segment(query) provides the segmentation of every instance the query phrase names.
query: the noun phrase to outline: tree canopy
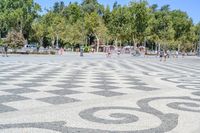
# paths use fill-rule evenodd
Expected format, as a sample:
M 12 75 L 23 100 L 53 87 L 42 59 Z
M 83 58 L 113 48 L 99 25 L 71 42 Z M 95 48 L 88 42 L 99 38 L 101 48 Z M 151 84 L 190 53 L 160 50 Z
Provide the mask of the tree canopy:
M 48 9 L 46 13 L 41 15 L 41 7 L 33 0 L 0 0 L 0 38 L 8 37 L 8 40 L 13 40 L 12 37 L 16 34 L 20 37 L 31 42 L 36 42 L 42 46 L 42 45 L 54 47 L 59 46 L 68 46 L 73 47 L 77 45 L 90 45 L 94 46 L 98 52 L 100 46 L 108 44 L 117 46 L 126 45 L 139 46 L 149 44 L 148 46 L 159 46 L 166 48 L 184 50 L 194 50 L 199 40 L 200 34 L 200 24 L 195 24 L 187 13 L 180 10 L 171 10 L 169 5 L 165 5 L 160 8 L 155 4 L 150 6 L 146 0 L 140 0 L 139 2 L 133 1 L 128 4 L 123 6 L 115 2 L 112 7 L 102 5 L 96 0 L 83 0 L 80 4 L 76 2 L 71 2 L 67 5 L 63 2 L 56 2 L 52 8 Z

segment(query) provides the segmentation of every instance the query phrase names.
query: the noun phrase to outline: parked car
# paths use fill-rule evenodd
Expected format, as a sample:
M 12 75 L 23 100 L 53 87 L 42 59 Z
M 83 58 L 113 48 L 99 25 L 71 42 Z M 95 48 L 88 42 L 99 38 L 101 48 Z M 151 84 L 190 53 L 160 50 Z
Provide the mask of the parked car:
M 35 44 L 28 44 L 24 46 L 21 50 L 27 52 L 28 53 L 33 52 L 37 52 L 37 45 Z

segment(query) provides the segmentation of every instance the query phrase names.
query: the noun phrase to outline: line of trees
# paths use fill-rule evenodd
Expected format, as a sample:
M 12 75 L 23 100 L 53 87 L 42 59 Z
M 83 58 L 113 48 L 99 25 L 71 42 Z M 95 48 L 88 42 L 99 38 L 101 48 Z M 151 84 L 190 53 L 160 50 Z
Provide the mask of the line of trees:
M 78 44 L 89 46 L 93 45 L 98 52 L 101 44 L 108 45 L 114 45 L 118 46 L 129 45 L 137 46 L 144 45 L 152 49 L 160 49 L 160 48 L 189 51 L 191 50 L 195 51 L 200 37 L 200 23 L 195 25 L 187 13 L 180 10 L 170 10 L 170 5 L 165 5 L 160 8 L 155 4 L 150 6 L 146 0 L 140 0 L 140 2 L 131 1 L 128 5 L 123 6 L 115 2 L 112 7 L 106 6 L 99 4 L 97 0 L 83 0 L 80 4 L 76 2 L 65 5 L 64 2 L 56 2 L 53 7 L 48 10 L 44 15 L 39 15 L 41 8 L 34 0 L 0 0 L 0 38 L 5 38 L 4 41 L 13 47 L 18 47 L 23 46 L 23 42 L 36 42 L 41 46 L 48 47 L 46 46 L 57 47 L 63 47 L 65 46 L 74 48 Z M 1 45 L 3 41 L 0 40 Z

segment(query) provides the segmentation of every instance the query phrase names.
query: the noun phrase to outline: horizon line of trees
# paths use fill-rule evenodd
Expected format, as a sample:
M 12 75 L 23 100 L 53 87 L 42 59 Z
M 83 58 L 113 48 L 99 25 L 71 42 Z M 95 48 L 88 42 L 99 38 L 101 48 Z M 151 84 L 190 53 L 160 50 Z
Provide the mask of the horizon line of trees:
M 97 52 L 101 45 L 113 45 L 118 46 L 131 45 L 135 47 L 140 46 L 146 46 L 150 49 L 168 49 L 190 51 L 196 51 L 200 36 L 200 23 L 194 24 L 192 19 L 188 15 L 187 13 L 180 10 L 170 10 L 170 5 L 165 5 L 160 8 L 155 4 L 150 6 L 146 0 L 141 0 L 138 2 L 132 1 L 127 5 L 123 6 L 115 2 L 111 10 L 111 6 L 105 6 L 101 4 L 96 0 L 83 0 L 80 4 L 76 2 L 71 2 L 67 5 L 63 2 L 56 2 L 53 7 L 47 10 L 47 13 L 40 15 L 41 10 L 41 6 L 33 0 L 0 0 L 0 45 L 6 43 L 11 47 L 17 48 L 18 47 L 23 47 L 25 42 L 35 42 L 44 47 L 69 47 L 73 48 L 79 45 L 90 46 L 94 46 Z M 2 38 L 6 38 L 2 42 Z

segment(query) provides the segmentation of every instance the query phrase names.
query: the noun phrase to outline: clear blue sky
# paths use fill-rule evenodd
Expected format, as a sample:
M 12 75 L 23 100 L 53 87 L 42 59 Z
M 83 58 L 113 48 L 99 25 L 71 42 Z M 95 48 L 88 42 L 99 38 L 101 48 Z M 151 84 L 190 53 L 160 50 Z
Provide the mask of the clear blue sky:
M 167 4 L 169 4 L 172 10 L 173 9 L 181 9 L 182 11 L 186 11 L 193 20 L 195 24 L 196 23 L 200 22 L 200 0 L 148 0 L 148 1 L 150 5 L 154 4 L 158 4 L 160 6 Z M 83 1 L 81 0 L 34 0 L 41 5 L 43 9 L 47 8 L 47 9 L 53 6 L 53 4 L 57 1 L 64 1 L 67 5 L 70 1 L 73 2 L 78 1 L 76 2 L 80 2 L 79 3 Z M 129 3 L 132 0 L 98 0 L 100 4 L 108 5 L 112 6 L 115 1 L 116 1 L 120 4 L 124 5 Z

